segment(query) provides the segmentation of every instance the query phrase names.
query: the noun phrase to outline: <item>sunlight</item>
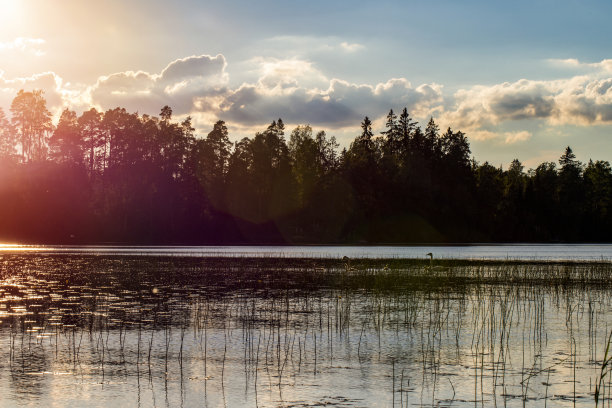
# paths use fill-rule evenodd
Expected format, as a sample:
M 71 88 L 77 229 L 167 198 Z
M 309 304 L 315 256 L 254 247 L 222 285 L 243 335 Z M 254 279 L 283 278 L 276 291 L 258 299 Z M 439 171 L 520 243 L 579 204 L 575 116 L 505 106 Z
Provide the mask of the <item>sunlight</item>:
M 21 1 L 17 0 L 0 0 L 0 15 L 2 18 L 7 20 L 12 18 L 20 9 Z
M 1 38 L 5 35 L 8 35 L 9 28 L 17 23 L 21 14 L 23 3 L 23 1 L 19 0 L 0 0 L 0 42 L 8 38 Z
M 0 243 L 0 252 L 23 251 L 34 251 L 43 249 L 39 246 L 31 245 L 11 244 L 5 243 Z

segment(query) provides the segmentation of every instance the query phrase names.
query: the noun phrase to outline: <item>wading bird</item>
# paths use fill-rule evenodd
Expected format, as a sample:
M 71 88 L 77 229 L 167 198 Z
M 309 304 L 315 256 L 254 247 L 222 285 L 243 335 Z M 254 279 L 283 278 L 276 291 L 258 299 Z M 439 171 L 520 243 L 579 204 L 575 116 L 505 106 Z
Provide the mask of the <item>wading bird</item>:
M 350 260 L 350 258 L 346 256 L 345 256 L 341 259 L 344 261 L 345 265 L 345 270 L 348 274 L 348 272 L 356 271 L 357 270 L 353 267 L 351 267 Z
M 425 255 L 430 257 L 430 265 L 427 267 L 425 268 L 429 271 L 440 272 L 450 271 L 450 268 L 448 267 L 438 266 L 434 266 L 433 263 L 433 254 L 430 252 Z

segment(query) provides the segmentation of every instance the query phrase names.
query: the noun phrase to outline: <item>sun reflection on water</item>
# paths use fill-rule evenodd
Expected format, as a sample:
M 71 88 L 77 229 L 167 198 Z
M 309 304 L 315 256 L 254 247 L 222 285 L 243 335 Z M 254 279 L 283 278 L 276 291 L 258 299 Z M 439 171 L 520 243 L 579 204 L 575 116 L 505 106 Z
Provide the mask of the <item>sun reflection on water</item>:
M 0 252 L 22 252 L 39 251 L 43 251 L 49 248 L 47 247 L 36 245 L 13 244 L 5 243 L 0 243 Z

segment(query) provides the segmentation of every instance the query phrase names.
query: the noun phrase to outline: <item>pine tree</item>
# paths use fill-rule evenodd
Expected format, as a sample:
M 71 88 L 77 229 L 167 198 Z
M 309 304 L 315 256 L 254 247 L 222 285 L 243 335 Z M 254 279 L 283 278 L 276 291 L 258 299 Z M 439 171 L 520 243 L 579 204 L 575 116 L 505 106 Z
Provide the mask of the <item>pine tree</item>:
M 11 103 L 12 123 L 20 143 L 22 159 L 25 162 L 32 160 L 45 160 L 47 155 L 47 145 L 48 139 L 53 127 L 50 113 L 46 107 L 46 101 L 41 90 L 35 90 L 31 92 L 26 92 L 21 89 Z
M 16 153 L 16 140 L 13 127 L 5 115 L 4 110 L 0 107 L 0 160 L 8 160 L 13 159 Z

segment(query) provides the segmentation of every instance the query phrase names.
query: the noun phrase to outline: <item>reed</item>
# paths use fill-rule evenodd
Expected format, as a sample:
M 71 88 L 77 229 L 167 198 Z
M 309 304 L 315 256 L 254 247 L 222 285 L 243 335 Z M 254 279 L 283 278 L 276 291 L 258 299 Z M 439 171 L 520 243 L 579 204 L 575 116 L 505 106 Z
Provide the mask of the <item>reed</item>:
M 240 259 L 233 263 L 229 259 L 125 258 L 69 258 L 53 256 L 6 260 L 13 270 L 0 284 L 0 351 L 12 379 L 18 384 L 33 384 L 34 373 L 44 379 L 47 372 L 63 372 L 91 383 L 138 382 L 138 399 L 144 398 L 140 387 L 141 372 L 148 372 L 149 386 L 141 389 L 151 397 L 179 405 L 187 392 L 203 392 L 212 405 L 237 405 L 237 395 L 242 395 L 241 405 L 270 406 L 271 394 L 285 406 L 294 395 L 341 406 L 341 402 L 316 393 L 337 383 L 354 386 L 358 398 L 365 398 L 360 386 L 388 405 L 408 406 L 416 402 L 422 405 L 512 406 L 517 401 L 553 406 L 560 396 L 580 404 L 609 402 L 611 286 L 606 277 L 612 270 L 608 263 L 542 263 L 439 260 L 446 269 L 431 270 L 426 260 L 351 260 L 350 269 L 340 260 Z M 596 361 L 601 337 L 607 340 L 603 364 Z M 366 372 L 379 387 L 358 380 Z M 589 389 L 587 377 L 593 380 L 594 390 Z

